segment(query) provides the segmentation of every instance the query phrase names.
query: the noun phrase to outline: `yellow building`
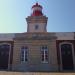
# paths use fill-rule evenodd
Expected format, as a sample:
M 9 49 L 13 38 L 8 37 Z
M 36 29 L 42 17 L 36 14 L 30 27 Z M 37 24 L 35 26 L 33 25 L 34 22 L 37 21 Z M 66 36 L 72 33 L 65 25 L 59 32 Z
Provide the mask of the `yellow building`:
M 43 9 L 42 6 L 37 3 L 36 4 L 32 6 L 32 11 L 33 11 L 31 15 L 26 18 L 27 24 L 27 32 L 25 33 L 21 33 L 5 34 L 0 34 L 0 61 L 1 59 L 0 64 L 0 68 L 1 70 L 5 70 L 22 71 L 74 71 L 75 69 L 75 58 L 74 60 L 75 54 L 75 33 L 73 32 L 57 32 L 59 33 L 53 32 L 54 33 L 50 32 L 47 32 L 47 22 L 48 18 L 47 17 L 43 15 L 42 10 Z

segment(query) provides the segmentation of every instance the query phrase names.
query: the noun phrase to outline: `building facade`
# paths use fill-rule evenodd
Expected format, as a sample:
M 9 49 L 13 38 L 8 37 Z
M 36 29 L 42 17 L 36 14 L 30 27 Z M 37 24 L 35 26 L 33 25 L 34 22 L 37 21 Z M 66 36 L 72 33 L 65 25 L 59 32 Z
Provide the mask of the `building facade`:
M 48 18 L 47 17 L 43 15 L 42 8 L 43 10 L 42 6 L 37 3 L 36 4 L 32 6 L 32 11 L 33 11 L 31 15 L 26 18 L 27 24 L 27 32 L 23 33 L 14 33 L 10 34 L 12 33 L 6 34 L 0 34 L 0 61 L 1 59 L 0 64 L 0 68 L 1 70 L 5 70 L 22 71 L 75 71 L 75 58 L 74 60 L 75 56 L 75 33 L 73 32 L 47 32 L 47 22 Z

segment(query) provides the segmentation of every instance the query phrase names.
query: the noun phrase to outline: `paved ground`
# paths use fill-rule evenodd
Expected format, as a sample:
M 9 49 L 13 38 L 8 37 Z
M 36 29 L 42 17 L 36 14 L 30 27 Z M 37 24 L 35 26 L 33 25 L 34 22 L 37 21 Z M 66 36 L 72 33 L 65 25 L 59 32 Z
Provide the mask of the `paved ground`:
M 75 75 L 75 73 L 50 73 L 40 72 L 42 73 L 38 72 L 12 72 L 0 71 L 0 75 Z

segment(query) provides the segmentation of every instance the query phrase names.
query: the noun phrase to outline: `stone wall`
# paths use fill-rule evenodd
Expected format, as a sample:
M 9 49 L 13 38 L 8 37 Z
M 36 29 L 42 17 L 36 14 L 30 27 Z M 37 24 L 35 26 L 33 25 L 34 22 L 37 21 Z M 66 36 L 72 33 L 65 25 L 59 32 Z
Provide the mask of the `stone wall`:
M 44 39 L 41 38 L 41 39 L 36 38 L 38 39 L 30 39 L 32 38 L 28 39 L 20 39 L 22 38 L 18 39 L 17 38 L 14 40 L 14 44 L 13 59 L 13 64 L 12 68 L 13 70 L 28 71 L 57 71 L 58 69 L 57 59 L 56 44 L 56 40 L 54 39 L 50 39 L 52 38 L 48 39 L 50 38 Z M 22 46 L 28 46 L 29 49 L 28 53 L 29 51 L 28 56 L 28 61 L 24 63 L 21 63 L 20 58 L 20 51 Z M 40 47 L 44 45 L 47 45 L 48 47 L 48 52 L 49 50 L 48 55 L 49 60 L 48 63 L 42 63 L 41 60 L 41 51 Z

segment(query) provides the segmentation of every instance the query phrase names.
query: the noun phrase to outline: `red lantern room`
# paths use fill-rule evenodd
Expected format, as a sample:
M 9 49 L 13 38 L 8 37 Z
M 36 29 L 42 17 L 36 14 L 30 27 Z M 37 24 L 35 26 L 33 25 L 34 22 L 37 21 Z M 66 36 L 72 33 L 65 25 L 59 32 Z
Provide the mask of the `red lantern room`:
M 42 16 L 43 15 L 42 10 L 42 6 L 37 3 L 36 4 L 32 6 L 32 15 L 30 16 Z

